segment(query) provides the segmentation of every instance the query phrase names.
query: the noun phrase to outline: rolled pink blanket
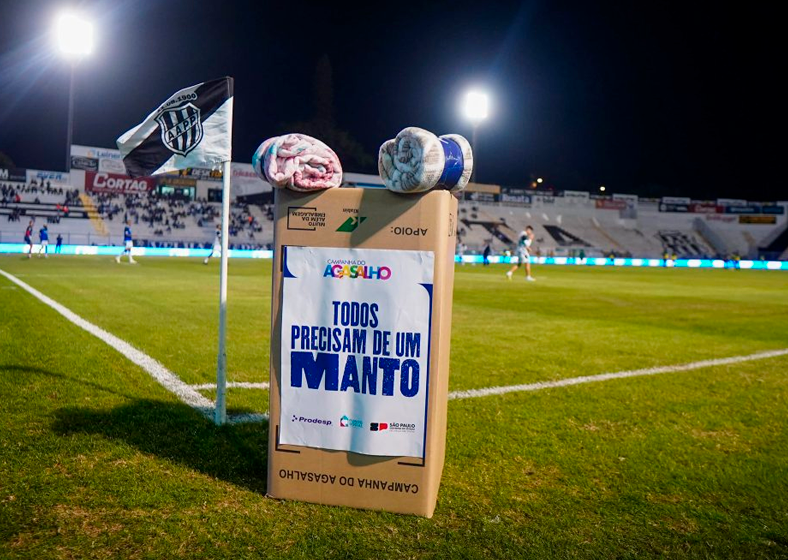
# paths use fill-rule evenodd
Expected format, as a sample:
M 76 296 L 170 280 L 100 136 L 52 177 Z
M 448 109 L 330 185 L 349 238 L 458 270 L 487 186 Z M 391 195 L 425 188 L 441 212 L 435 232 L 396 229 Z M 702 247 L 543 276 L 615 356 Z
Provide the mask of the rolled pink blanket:
M 324 142 L 298 132 L 284 135 L 267 139 L 258 148 L 252 157 L 252 164 L 258 176 L 278 188 L 287 188 L 297 191 L 305 192 L 338 187 L 342 184 L 342 168 L 338 156 Z

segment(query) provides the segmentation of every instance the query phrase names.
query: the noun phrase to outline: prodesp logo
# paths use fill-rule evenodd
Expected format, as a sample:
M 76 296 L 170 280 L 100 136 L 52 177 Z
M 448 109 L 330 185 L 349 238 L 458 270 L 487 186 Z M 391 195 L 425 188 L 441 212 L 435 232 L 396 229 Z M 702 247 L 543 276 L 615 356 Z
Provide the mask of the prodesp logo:
M 391 234 L 399 236 L 417 237 L 421 237 L 426 236 L 428 232 L 428 228 L 417 228 L 406 226 L 391 226 L 390 231 Z
M 306 417 L 302 416 L 292 415 L 292 422 L 294 423 L 299 422 L 297 423 L 315 424 L 320 425 L 331 426 L 333 421 L 325 419 L 313 417 Z

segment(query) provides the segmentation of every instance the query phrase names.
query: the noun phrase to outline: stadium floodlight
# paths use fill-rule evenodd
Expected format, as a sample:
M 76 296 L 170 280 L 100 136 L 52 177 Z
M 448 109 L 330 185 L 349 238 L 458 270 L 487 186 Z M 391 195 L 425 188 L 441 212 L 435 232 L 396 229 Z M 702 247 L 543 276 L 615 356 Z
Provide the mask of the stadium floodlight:
M 489 97 L 486 93 L 476 90 L 466 92 L 463 103 L 463 113 L 466 118 L 472 125 L 472 140 L 471 144 L 474 152 L 474 164 L 470 181 L 474 182 L 477 171 L 478 163 L 477 140 L 477 129 L 480 123 L 489 117 Z
M 473 90 L 466 93 L 464 101 L 463 111 L 467 119 L 476 126 L 488 117 L 489 111 L 489 98 L 487 94 Z
M 73 115 L 75 68 L 76 63 L 93 52 L 94 44 L 94 25 L 76 13 L 66 12 L 60 15 L 56 23 L 55 34 L 59 51 L 67 59 L 71 62 L 68 107 L 68 114 L 66 154 L 66 171 L 71 172 L 71 151 L 73 128 Z
M 604 185 L 603 185 L 599 187 L 600 192 L 605 192 L 606 188 Z
M 77 59 L 90 54 L 93 50 L 93 24 L 74 13 L 69 12 L 60 15 L 56 25 L 56 36 L 58 47 L 61 53 L 68 58 Z
M 539 177 L 540 178 L 537 178 L 536 182 L 540 184 L 543 183 L 543 178 Z

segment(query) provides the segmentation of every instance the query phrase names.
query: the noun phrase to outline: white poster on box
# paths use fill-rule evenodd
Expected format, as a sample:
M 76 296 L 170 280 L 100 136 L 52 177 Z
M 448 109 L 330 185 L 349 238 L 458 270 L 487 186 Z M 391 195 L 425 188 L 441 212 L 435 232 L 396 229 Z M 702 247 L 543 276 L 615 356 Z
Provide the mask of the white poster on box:
M 413 251 L 335 248 L 283 247 L 283 285 L 280 443 L 382 456 L 423 457 L 426 429 L 434 255 L 432 251 Z

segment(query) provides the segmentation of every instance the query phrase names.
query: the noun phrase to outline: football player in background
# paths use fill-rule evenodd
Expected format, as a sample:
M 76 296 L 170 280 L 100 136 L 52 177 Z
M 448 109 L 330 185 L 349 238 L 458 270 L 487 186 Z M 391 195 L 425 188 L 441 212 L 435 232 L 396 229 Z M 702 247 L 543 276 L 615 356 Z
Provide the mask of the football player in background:
M 523 264 L 525 265 L 526 277 L 526 281 L 536 281 L 531 275 L 530 258 L 530 248 L 533 242 L 534 238 L 533 228 L 529 225 L 520 234 L 517 243 L 517 249 L 518 263 L 514 264 L 512 268 L 506 273 L 508 279 L 511 280 L 515 271 Z
M 132 255 L 133 243 L 132 231 L 130 225 L 131 223 L 129 219 L 126 223 L 124 230 L 124 249 L 122 253 L 116 256 L 116 262 L 120 264 L 122 255 L 128 255 L 130 265 L 131 264 L 136 264 L 137 261 L 134 260 Z
M 215 254 L 219 255 L 221 252 L 221 237 L 222 233 L 221 231 L 221 227 L 218 223 L 216 226 L 215 235 L 211 252 L 209 256 L 204 259 L 204 264 L 208 264 L 210 258 Z
M 48 259 L 48 229 L 46 223 L 39 231 L 40 248 L 37 256 L 40 258 L 43 251 L 44 257 Z
M 28 245 L 28 258 L 32 258 L 33 244 L 33 239 L 32 241 L 34 220 L 31 219 L 25 231 L 24 238 L 25 243 Z

